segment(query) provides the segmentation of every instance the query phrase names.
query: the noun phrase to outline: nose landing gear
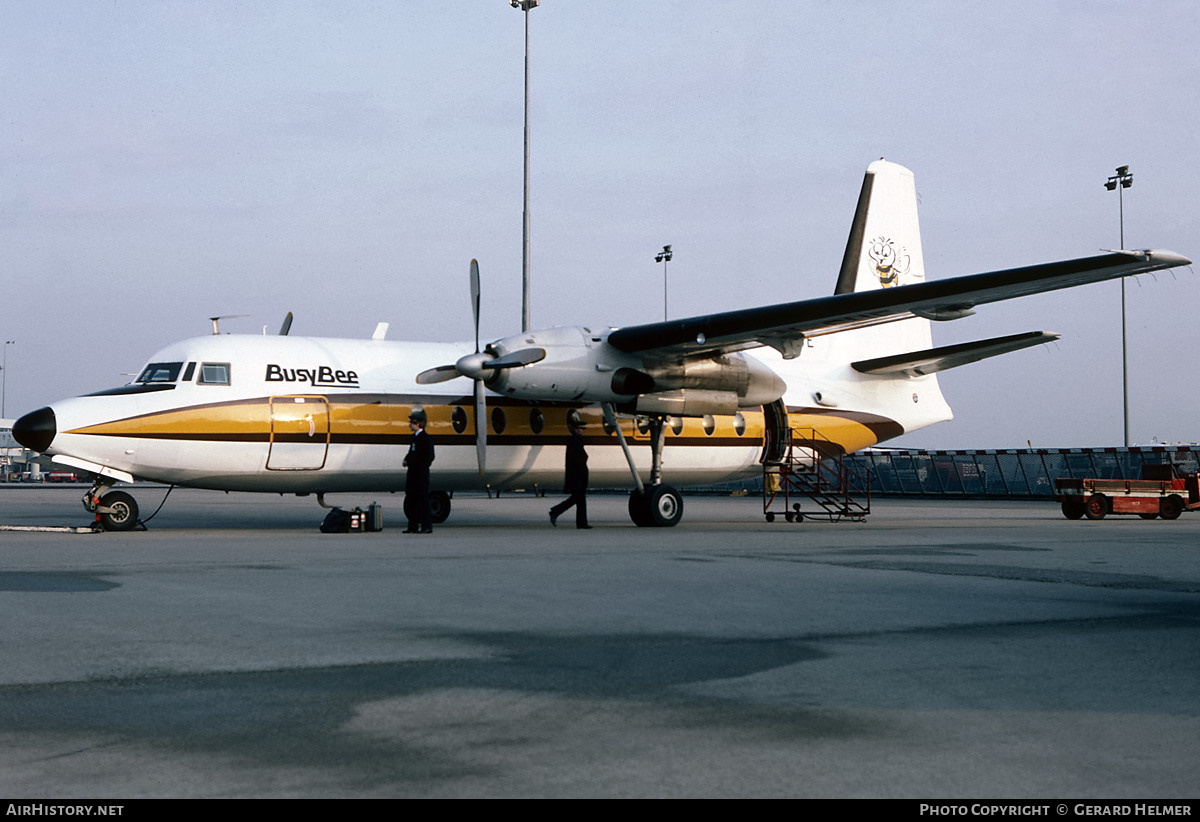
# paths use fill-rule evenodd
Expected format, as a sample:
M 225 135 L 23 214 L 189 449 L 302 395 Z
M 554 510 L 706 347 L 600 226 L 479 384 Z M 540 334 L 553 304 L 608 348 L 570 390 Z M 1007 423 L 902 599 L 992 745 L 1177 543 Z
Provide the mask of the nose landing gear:
M 130 494 L 120 491 L 110 491 L 111 485 L 99 479 L 81 499 L 86 510 L 96 515 L 96 522 L 103 531 L 129 531 L 140 525 L 138 505 Z

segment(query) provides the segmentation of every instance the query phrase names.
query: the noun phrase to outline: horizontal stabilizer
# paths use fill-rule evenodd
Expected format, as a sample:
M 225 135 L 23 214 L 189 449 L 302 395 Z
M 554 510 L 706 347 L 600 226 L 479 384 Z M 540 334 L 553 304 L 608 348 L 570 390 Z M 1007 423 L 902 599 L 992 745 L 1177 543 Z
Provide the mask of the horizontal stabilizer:
M 940 347 L 908 353 L 858 361 L 851 364 L 855 370 L 866 374 L 886 376 L 920 376 L 934 373 L 994 356 L 1057 340 L 1060 335 L 1049 332 L 1035 331 Z

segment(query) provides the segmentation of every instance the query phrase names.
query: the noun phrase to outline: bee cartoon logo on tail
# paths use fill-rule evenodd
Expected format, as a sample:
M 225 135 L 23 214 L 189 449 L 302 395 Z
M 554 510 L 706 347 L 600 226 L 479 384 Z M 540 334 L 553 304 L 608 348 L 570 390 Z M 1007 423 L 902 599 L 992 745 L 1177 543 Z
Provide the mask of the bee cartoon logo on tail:
M 885 288 L 897 285 L 902 277 L 908 273 L 911 261 L 906 249 L 902 246 L 898 249 L 892 239 L 884 237 L 877 237 L 871 243 L 868 250 L 868 257 L 875 262 L 875 271 L 878 277 L 880 285 Z

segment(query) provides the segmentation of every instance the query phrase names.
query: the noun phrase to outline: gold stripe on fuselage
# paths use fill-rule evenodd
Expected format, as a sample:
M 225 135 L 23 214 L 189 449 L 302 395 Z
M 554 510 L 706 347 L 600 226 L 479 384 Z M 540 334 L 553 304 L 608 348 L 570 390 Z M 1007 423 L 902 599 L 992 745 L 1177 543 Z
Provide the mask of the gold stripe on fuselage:
M 877 444 L 882 439 L 880 422 L 882 418 L 865 418 L 865 415 L 849 415 L 826 413 L 812 413 L 808 408 L 789 413 L 789 425 L 795 442 L 812 437 L 811 432 L 815 431 L 819 437 L 830 441 L 841 447 L 846 454 Z
M 96 436 L 201 441 L 268 442 L 279 428 L 278 418 L 273 429 L 272 408 L 291 410 L 285 401 L 295 398 L 328 402 L 328 438 L 332 444 L 407 444 L 411 438 L 407 418 L 414 405 L 423 406 L 428 417 L 428 431 L 437 443 L 471 444 L 476 436 L 473 399 L 398 395 L 342 395 L 286 395 L 198 405 L 154 412 L 73 429 L 65 433 Z M 596 406 L 579 407 L 567 404 L 538 405 L 500 398 L 488 398 L 488 444 L 509 445 L 555 444 L 567 441 L 567 414 L 574 410 L 586 425 L 585 438 L 589 445 L 617 444 L 604 422 L 602 411 Z M 813 429 L 849 453 L 895 435 L 886 429 L 899 426 L 889 420 L 873 415 L 803 408 L 790 410 L 789 425 L 797 438 L 804 438 L 806 429 Z M 763 412 L 746 410 L 738 414 L 695 418 L 670 418 L 667 427 L 667 441 L 679 446 L 741 446 L 762 444 L 765 431 Z M 651 433 L 645 418 L 620 419 L 623 434 L 632 443 L 648 443 Z

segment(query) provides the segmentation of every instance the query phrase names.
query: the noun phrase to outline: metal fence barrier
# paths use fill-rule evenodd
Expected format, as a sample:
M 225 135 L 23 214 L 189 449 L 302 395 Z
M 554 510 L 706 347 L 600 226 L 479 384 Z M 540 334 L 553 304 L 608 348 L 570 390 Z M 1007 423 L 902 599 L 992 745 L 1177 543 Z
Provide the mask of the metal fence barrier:
M 1180 473 L 1200 471 L 1200 444 L 1163 446 L 1057 449 L 1025 449 L 937 451 L 877 448 L 860 451 L 846 458 L 846 466 L 871 477 L 871 495 L 928 497 L 1053 499 L 1055 478 L 1141 479 L 1143 465 L 1172 465 Z M 761 494 L 763 479 L 759 478 L 686 489 L 691 494 Z
M 1047 499 L 1053 498 L 1055 478 L 1140 479 L 1143 465 L 1173 465 L 1178 472 L 1196 472 L 1200 456 L 1200 446 L 1181 445 L 1121 448 L 969 450 L 943 451 L 869 449 L 853 455 L 846 460 L 871 476 L 872 494 L 985 498 L 1021 497 Z

